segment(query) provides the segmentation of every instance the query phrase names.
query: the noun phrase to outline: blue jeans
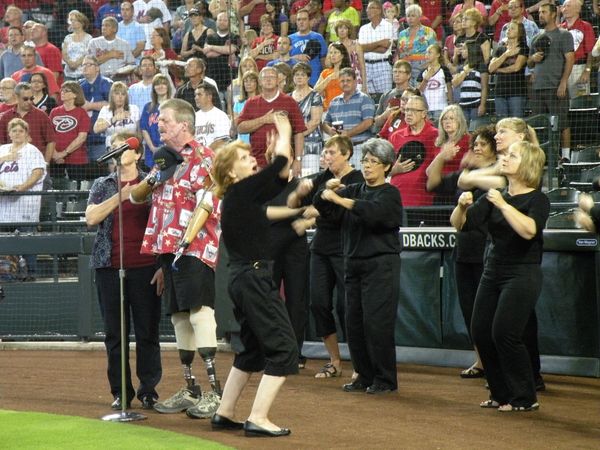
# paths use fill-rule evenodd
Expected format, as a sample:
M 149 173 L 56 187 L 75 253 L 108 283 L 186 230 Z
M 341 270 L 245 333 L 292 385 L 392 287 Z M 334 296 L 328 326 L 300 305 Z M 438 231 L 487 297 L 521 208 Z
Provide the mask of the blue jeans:
M 495 103 L 496 115 L 499 119 L 507 117 L 515 117 L 522 118 L 524 115 L 524 108 L 526 100 L 526 97 L 515 96 L 513 97 L 495 97 Z

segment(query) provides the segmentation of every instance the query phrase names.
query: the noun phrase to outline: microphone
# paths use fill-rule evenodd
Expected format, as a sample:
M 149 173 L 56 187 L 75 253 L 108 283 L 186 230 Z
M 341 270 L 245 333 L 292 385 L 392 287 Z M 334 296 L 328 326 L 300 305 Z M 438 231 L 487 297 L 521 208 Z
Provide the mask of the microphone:
M 139 147 L 140 143 L 138 139 L 134 137 L 129 137 L 125 142 L 115 149 L 109 150 L 103 155 L 99 158 L 97 160 L 98 163 L 102 163 L 120 155 L 125 151 L 131 149 L 136 149 Z

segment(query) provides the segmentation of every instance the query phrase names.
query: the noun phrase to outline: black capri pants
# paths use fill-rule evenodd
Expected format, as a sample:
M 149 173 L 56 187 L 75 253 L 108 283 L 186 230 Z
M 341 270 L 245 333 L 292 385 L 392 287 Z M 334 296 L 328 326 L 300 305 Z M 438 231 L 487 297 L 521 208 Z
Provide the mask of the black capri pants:
M 234 304 L 234 314 L 240 326 L 240 338 L 244 349 L 234 357 L 233 367 L 246 372 L 259 372 L 264 370 L 265 375 L 278 376 L 285 376 L 298 373 L 298 350 L 295 337 L 286 308 L 273 281 L 272 274 L 273 262 L 260 260 L 251 262 L 231 262 L 229 269 L 229 294 Z

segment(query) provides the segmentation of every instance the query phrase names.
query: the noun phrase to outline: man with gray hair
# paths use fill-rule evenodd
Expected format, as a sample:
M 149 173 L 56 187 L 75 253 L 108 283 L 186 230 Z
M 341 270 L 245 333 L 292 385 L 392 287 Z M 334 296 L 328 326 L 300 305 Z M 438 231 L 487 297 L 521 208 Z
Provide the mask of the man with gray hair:
M 202 145 L 195 140 L 195 111 L 188 102 L 178 99 L 169 99 L 160 106 L 158 122 L 161 141 L 179 155 L 182 162 L 178 165 L 176 175 L 165 180 L 150 182 L 156 179 L 158 171 L 154 169 L 140 185 L 152 187 L 152 205 L 140 253 L 157 255 L 162 269 L 165 289 L 163 295 L 175 332 L 176 341 L 186 386 L 169 398 L 153 406 L 160 413 L 176 413 L 187 411 L 191 418 L 209 418 L 215 413 L 220 403 L 220 386 L 216 376 L 215 359 L 217 344 L 214 311 L 215 294 L 214 281 L 220 235 L 220 203 L 217 197 L 212 195 L 208 187 L 214 154 L 211 149 Z M 192 373 L 192 364 L 196 350 L 204 361 L 212 391 L 203 394 Z M 181 245 L 188 228 L 195 225 L 197 202 L 200 208 L 208 211 L 208 218 L 187 246 Z M 131 194 L 132 200 L 138 202 L 146 198 L 146 192 L 138 192 L 134 189 Z M 180 257 L 174 270 L 176 253 Z
M 121 38 L 117 37 L 118 23 L 114 17 L 107 17 L 102 22 L 102 36 L 94 38 L 89 42 L 88 49 L 88 55 L 96 58 L 100 64 L 100 71 L 102 75 L 107 77 L 112 78 L 116 75 L 118 71 L 128 65 L 133 65 L 135 62 L 129 44 Z
M 31 35 L 37 52 L 40 56 L 45 67 L 52 71 L 58 84 L 61 85 L 63 80 L 62 51 L 48 41 L 48 30 L 45 24 L 37 23 L 33 26 Z
M 16 81 L 11 78 L 3 78 L 0 82 L 0 114 L 12 108 L 17 102 L 17 98 L 15 92 Z

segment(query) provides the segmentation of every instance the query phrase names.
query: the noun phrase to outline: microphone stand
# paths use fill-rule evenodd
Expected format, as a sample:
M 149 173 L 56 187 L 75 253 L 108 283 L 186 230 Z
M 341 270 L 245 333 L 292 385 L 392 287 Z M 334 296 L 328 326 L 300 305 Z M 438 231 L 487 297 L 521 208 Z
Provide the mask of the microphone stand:
M 116 162 L 117 185 L 118 195 L 118 216 L 119 224 L 118 228 L 119 242 L 119 277 L 120 299 L 120 325 L 121 341 L 120 345 L 121 349 L 121 412 L 103 416 L 102 420 L 106 421 L 121 422 L 127 422 L 144 420 L 148 417 L 139 413 L 126 411 L 127 407 L 126 365 L 126 351 L 127 341 L 125 317 L 125 299 L 124 292 L 125 272 L 123 258 L 124 253 L 123 240 L 123 220 L 121 195 L 122 191 L 121 184 L 121 160 L 120 156 L 115 158 Z

